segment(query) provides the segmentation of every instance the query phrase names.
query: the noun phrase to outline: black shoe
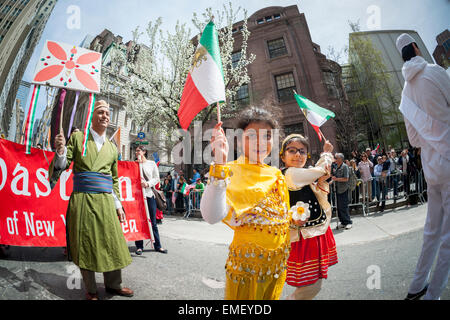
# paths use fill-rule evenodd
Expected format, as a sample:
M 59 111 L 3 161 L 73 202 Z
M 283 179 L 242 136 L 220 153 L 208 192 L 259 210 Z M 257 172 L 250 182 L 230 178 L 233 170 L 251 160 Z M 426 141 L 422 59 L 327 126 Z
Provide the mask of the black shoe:
M 137 249 L 135 253 L 138 255 L 142 255 L 143 254 L 143 250 L 141 249 Z
M 404 299 L 407 300 L 419 300 L 422 296 L 426 294 L 428 287 L 428 285 L 427 284 L 423 290 L 419 292 L 414 294 L 408 293 L 406 298 Z
M 169 252 L 167 251 L 169 250 L 160 248 L 156 250 L 155 251 L 166 254 Z

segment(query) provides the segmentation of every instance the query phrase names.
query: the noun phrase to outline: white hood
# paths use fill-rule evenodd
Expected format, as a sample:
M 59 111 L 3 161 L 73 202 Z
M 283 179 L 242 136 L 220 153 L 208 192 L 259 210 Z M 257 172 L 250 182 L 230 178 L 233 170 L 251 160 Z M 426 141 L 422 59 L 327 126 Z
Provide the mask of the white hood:
M 405 81 L 409 81 L 413 79 L 417 74 L 418 73 L 424 69 L 427 64 L 427 62 L 420 56 L 416 56 L 409 60 L 409 61 L 405 62 L 402 68 L 402 73 L 405 80 Z

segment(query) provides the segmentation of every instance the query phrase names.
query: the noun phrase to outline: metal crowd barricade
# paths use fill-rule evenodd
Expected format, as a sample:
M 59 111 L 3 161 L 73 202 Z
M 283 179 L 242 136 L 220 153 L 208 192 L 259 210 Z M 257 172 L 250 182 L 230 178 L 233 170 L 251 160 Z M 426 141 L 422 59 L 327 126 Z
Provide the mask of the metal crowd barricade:
M 418 201 L 422 204 L 426 202 L 425 196 L 426 192 L 426 184 L 423 172 L 423 169 L 412 174 L 404 175 L 400 172 L 400 173 L 389 174 L 385 177 L 373 177 L 368 181 L 363 181 L 358 179 L 359 185 L 351 192 L 349 192 L 349 207 L 354 206 L 361 206 L 365 217 L 368 213 L 371 205 L 379 204 L 385 201 L 385 206 L 389 200 L 396 206 L 398 201 L 406 198 L 408 204 L 412 196 L 418 195 Z
M 348 202 L 349 210 L 353 207 L 360 207 L 365 217 L 368 213 L 367 208 L 368 208 L 366 199 L 365 195 L 367 194 L 367 186 L 362 179 L 357 179 L 356 187 L 352 190 L 348 189 Z M 330 192 L 328 200 L 329 200 L 332 210 L 332 212 L 335 212 L 337 220 L 337 225 L 339 224 L 337 204 L 337 199 L 336 182 L 332 182 L 330 185 Z
M 184 216 L 184 218 L 189 218 L 190 215 L 194 212 L 200 212 L 200 203 L 203 192 L 197 191 L 195 190 L 197 189 L 191 189 L 188 196 L 189 198 L 189 204 L 187 209 L 186 207 L 186 212 Z

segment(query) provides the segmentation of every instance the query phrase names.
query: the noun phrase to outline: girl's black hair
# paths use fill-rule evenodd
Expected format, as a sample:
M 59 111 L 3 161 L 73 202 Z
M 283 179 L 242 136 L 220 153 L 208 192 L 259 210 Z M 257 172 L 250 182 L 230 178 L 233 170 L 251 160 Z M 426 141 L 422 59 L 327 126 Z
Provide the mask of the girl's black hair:
M 404 47 L 403 46 L 402 53 L 402 58 L 405 62 L 410 60 L 412 58 L 416 56 L 416 54 L 413 45 L 413 43 L 416 47 L 418 45 L 414 42 L 408 45 Z
M 237 128 L 244 130 L 252 123 L 259 122 L 265 123 L 269 125 L 273 129 L 279 129 L 279 124 L 273 112 L 265 106 L 264 107 L 250 106 L 239 113 L 238 118 Z

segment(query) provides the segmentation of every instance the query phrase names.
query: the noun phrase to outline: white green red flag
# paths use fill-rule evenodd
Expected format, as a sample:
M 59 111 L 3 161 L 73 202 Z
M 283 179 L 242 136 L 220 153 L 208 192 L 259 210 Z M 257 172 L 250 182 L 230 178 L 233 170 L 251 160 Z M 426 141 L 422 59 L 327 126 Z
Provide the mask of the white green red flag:
M 40 89 L 40 85 L 39 85 L 34 84 L 33 87 L 32 95 L 30 104 L 26 121 L 25 128 L 25 138 L 26 154 L 30 154 L 31 152 L 32 135 L 34 127 L 35 112 L 36 112 L 37 105 Z
M 295 93 L 294 95 L 297 102 L 300 108 L 308 121 L 313 127 L 317 133 L 321 142 L 322 140 L 322 135 L 320 131 L 320 127 L 329 119 L 335 117 L 335 114 L 331 111 L 327 109 L 321 107 L 304 97 L 300 95 Z
M 222 64 L 217 31 L 213 22 L 211 20 L 206 26 L 203 32 L 195 53 L 193 63 L 188 75 L 183 91 L 180 106 L 178 112 L 178 117 L 182 128 L 186 130 L 196 115 L 206 107 L 214 103 L 225 101 L 225 89 Z
M 90 129 L 92 122 L 92 118 L 94 110 L 95 102 L 95 94 L 91 93 L 89 93 L 89 100 L 88 113 L 86 118 L 84 132 L 84 136 L 82 152 L 82 156 L 85 157 L 86 155 L 87 149 L 87 145 Z

